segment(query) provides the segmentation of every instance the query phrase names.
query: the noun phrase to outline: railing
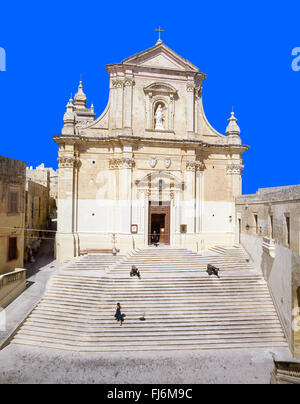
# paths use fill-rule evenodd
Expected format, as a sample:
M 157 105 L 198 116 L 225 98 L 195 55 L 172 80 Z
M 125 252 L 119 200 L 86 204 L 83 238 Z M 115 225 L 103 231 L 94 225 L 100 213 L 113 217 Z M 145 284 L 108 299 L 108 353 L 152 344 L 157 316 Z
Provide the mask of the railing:
M 26 269 L 16 268 L 14 272 L 10 272 L 6 274 L 0 275 L 0 289 L 7 285 L 12 284 L 10 283 L 16 282 L 20 280 L 25 280 L 26 278 Z
M 276 251 L 275 244 L 275 240 L 271 238 L 267 237 L 263 237 L 263 241 L 262 246 L 264 252 L 269 255 L 273 258 L 275 258 L 275 249 Z

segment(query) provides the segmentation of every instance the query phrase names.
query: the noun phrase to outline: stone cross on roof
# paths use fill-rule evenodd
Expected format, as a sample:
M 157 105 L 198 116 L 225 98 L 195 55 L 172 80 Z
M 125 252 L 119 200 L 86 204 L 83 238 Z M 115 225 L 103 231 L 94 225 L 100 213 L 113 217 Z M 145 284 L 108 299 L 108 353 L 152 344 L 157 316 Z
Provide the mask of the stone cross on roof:
M 159 25 L 159 28 L 154 30 L 157 31 L 159 34 L 159 38 L 157 42 L 157 44 L 162 43 L 161 37 L 161 33 L 165 31 L 164 30 L 163 31 Z

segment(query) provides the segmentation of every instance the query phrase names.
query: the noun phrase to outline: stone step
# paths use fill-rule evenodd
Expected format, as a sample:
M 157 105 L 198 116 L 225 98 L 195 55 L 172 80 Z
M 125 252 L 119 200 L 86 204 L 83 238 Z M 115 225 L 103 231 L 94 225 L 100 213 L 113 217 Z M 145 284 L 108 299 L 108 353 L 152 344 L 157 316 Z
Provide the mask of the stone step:
M 250 349 L 271 347 L 274 348 L 286 348 L 286 342 L 273 342 L 275 341 L 267 342 L 265 341 L 262 343 L 250 341 L 245 344 L 245 341 L 239 342 L 232 341 L 229 343 L 220 343 L 220 340 L 214 343 L 182 344 L 178 345 L 174 344 L 169 344 L 161 346 L 145 346 L 142 344 L 139 346 L 131 346 L 127 347 L 121 346 L 114 347 L 108 346 L 91 346 L 81 347 L 49 342 L 27 340 L 19 337 L 18 339 L 15 338 L 12 343 L 17 344 L 38 347 L 48 349 L 53 349 L 86 353 L 90 352 L 94 353 L 109 352 L 154 351 L 173 351 L 171 350 L 180 351 L 187 350 L 192 351 L 222 349 Z
M 213 343 L 217 344 L 232 343 L 247 343 L 252 342 L 256 343 L 269 342 L 275 342 L 284 343 L 284 338 L 270 335 L 264 337 L 252 334 L 242 336 L 240 335 L 235 335 L 215 337 L 207 336 L 199 337 L 201 336 L 189 337 L 173 337 L 171 341 L 168 337 L 163 337 L 156 340 L 145 340 L 141 339 L 140 341 L 136 340 L 136 336 L 126 339 L 124 338 L 120 339 L 116 335 L 116 340 L 106 339 L 101 339 L 99 338 L 94 341 L 86 340 L 82 337 L 77 340 L 74 336 L 68 338 L 65 336 L 63 340 L 58 338 L 36 333 L 30 334 L 25 332 L 21 335 L 17 334 L 15 340 L 20 338 L 38 342 L 44 342 L 46 341 L 58 344 L 63 342 L 71 346 L 77 346 L 86 347 L 95 345 L 99 345 L 102 343 L 108 348 L 115 346 L 131 346 L 131 347 L 140 345 L 149 346 L 176 345 L 181 344 L 186 345 L 206 343 L 213 344 Z
M 116 289 L 116 283 L 118 283 L 118 290 L 128 290 L 132 291 L 147 290 L 160 292 L 161 291 L 165 292 L 169 290 L 173 291 L 188 290 L 201 292 L 201 290 L 219 290 L 240 291 L 248 290 L 251 292 L 256 291 L 267 290 L 267 287 L 263 281 L 257 282 L 240 282 L 230 283 L 220 282 L 217 278 L 213 278 L 207 282 L 192 281 L 189 283 L 185 282 L 185 283 L 168 282 L 159 284 L 145 279 L 139 280 L 135 278 L 123 283 L 121 279 L 115 279 L 111 282 L 104 282 L 97 285 L 97 284 L 86 285 L 85 283 L 63 281 L 53 281 L 50 285 L 54 287 L 70 289 L 70 288 L 92 290 L 102 291 L 107 290 Z
M 103 307 L 96 309 L 92 306 L 83 307 L 78 305 L 53 303 L 41 302 L 39 308 L 53 312 L 72 313 L 87 313 L 96 314 L 103 316 L 109 316 L 114 315 L 113 308 L 107 307 L 105 311 Z M 246 304 L 245 307 L 233 307 L 223 308 L 215 307 L 217 308 L 206 307 L 198 308 L 198 314 L 203 314 L 207 315 L 211 314 L 218 315 L 223 315 L 227 313 L 230 308 L 230 314 L 237 313 L 241 315 L 246 310 L 251 310 L 251 313 L 261 316 L 268 313 L 275 313 L 275 309 L 271 306 L 267 306 L 265 309 L 260 307 L 261 305 L 249 307 Z M 141 313 L 146 312 L 148 317 L 157 314 L 163 315 L 162 320 L 166 317 L 179 315 L 184 311 L 186 317 L 192 313 L 197 313 L 197 311 L 180 306 L 178 307 L 171 306 L 167 307 L 168 311 L 167 313 L 165 307 L 150 307 L 144 306 L 137 309 L 135 304 L 130 312 L 130 315 L 141 316 Z M 131 308 L 126 306 L 123 310 L 127 315 L 126 311 Z
M 197 330 L 201 331 L 205 326 L 205 329 L 226 329 L 230 327 L 232 330 L 249 329 L 280 329 L 280 322 L 266 319 L 262 320 L 230 320 L 232 321 L 225 320 L 217 324 L 213 321 L 198 320 L 196 323 L 192 322 L 168 324 L 167 329 L 176 331 L 181 330 Z M 105 324 L 101 324 L 82 321 L 70 319 L 69 320 L 48 316 L 32 315 L 31 318 L 26 320 L 25 324 L 34 327 L 39 327 L 41 323 L 46 328 L 51 328 L 55 325 L 55 329 L 66 329 L 82 331 L 82 330 L 104 332 L 111 329 L 113 325 L 112 321 Z M 126 322 L 126 330 L 133 332 L 138 332 L 147 328 L 149 332 L 156 331 L 163 331 L 166 329 L 166 325 L 159 323 L 154 324 L 154 322 L 148 323 L 148 321 L 140 321 L 135 324 Z
M 93 278 L 89 283 L 87 279 L 82 280 L 78 279 L 54 278 L 51 283 L 56 282 L 78 285 L 101 287 L 107 285 L 130 286 L 138 285 L 149 286 L 171 286 L 175 287 L 199 285 L 214 286 L 224 286 L 228 285 L 241 286 L 262 285 L 266 285 L 265 281 L 261 278 L 249 277 L 233 279 L 229 278 L 205 277 L 189 277 L 183 278 L 169 277 L 157 279 L 157 277 L 142 277 L 140 280 L 136 277 L 133 278 L 129 276 L 120 278 L 114 277 L 107 279 L 106 277 L 100 278 Z
M 172 298 L 177 296 L 181 298 L 187 297 L 187 299 L 196 297 L 203 298 L 233 298 L 259 297 L 270 296 L 265 288 L 259 288 L 258 290 L 252 289 L 226 289 L 216 288 L 212 289 L 204 288 L 199 289 L 195 288 L 189 291 L 185 291 L 173 289 L 166 289 L 156 290 L 153 288 L 147 288 L 146 290 L 140 289 L 122 289 L 109 288 L 101 290 L 93 289 L 85 290 L 85 295 L 91 297 L 99 298 L 107 296 L 123 296 L 126 298 L 129 296 L 133 297 L 136 296 L 140 298 L 142 296 L 155 298 L 160 297 L 164 298 L 168 297 Z M 84 290 L 83 288 L 71 288 L 54 286 L 56 287 L 49 290 L 49 293 L 54 293 L 59 291 L 60 294 L 67 294 L 81 295 Z
M 174 341 L 184 339 L 203 339 L 220 337 L 225 338 L 253 338 L 257 337 L 262 338 L 277 338 L 282 341 L 284 340 L 282 336 L 281 330 L 260 329 L 256 330 L 206 330 L 197 331 L 191 330 L 172 332 L 166 330 L 157 332 L 149 332 L 146 330 L 133 336 L 130 332 L 127 331 L 124 325 L 120 331 L 120 326 L 116 323 L 115 328 L 108 332 L 101 333 L 92 332 L 88 333 L 84 332 L 78 332 L 74 330 L 60 330 L 48 328 L 31 327 L 25 324 L 17 334 L 21 336 L 35 336 L 44 337 L 49 340 L 50 338 L 57 339 L 62 338 L 66 340 L 76 341 L 103 342 L 124 342 L 153 340 L 155 337 L 161 341 L 170 340 Z
M 148 323 L 158 322 L 159 321 L 165 323 L 182 323 L 182 324 L 201 321 L 205 320 L 218 322 L 220 316 L 224 317 L 224 321 L 247 320 L 247 319 L 260 321 L 265 318 L 277 321 L 276 312 L 272 310 L 266 310 L 265 313 L 256 309 L 252 309 L 250 313 L 244 316 L 243 311 L 233 310 L 229 312 L 217 310 L 209 310 L 211 311 L 200 310 L 196 312 L 188 312 L 183 315 L 181 310 L 168 310 L 168 312 L 156 309 L 154 310 L 143 308 L 127 311 L 123 310 L 126 315 L 126 323 L 139 322 L 141 317 L 145 316 Z M 85 310 L 79 310 L 73 307 L 55 307 L 46 305 L 40 307 L 37 314 L 41 315 L 52 316 L 53 319 L 64 318 L 73 321 L 79 319 L 93 322 L 96 321 L 100 324 L 107 322 L 109 325 L 114 318 L 115 311 L 110 309 L 93 311 Z
M 170 316 L 164 316 L 163 323 L 168 323 L 168 326 L 180 324 L 180 325 L 194 323 L 216 322 L 220 323 L 227 322 L 234 323 L 243 321 L 249 323 L 256 321 L 269 321 L 279 323 L 277 315 L 274 311 L 273 313 L 267 313 L 263 316 L 258 317 L 257 315 L 251 314 L 243 315 L 243 313 L 237 313 L 224 314 L 221 319 L 217 316 L 213 314 L 203 314 L 177 315 L 176 317 Z M 88 315 L 75 312 L 73 313 L 67 313 L 57 312 L 45 309 L 39 308 L 39 310 L 32 313 L 31 316 L 41 318 L 52 319 L 56 321 L 81 322 L 88 324 L 97 324 L 104 325 L 106 324 L 111 325 L 114 313 L 113 312 L 106 316 L 96 315 L 91 313 Z M 146 315 L 147 323 L 156 324 L 162 324 L 161 315 L 153 314 L 149 317 L 148 312 Z M 141 311 L 135 319 L 126 318 L 126 324 L 137 323 L 137 319 L 144 313 Z M 144 322 L 138 322 L 138 324 L 142 324 Z
M 186 305 L 187 304 L 197 304 L 220 305 L 219 299 L 209 297 L 205 298 L 195 296 L 195 297 L 166 296 L 148 296 L 150 297 L 142 296 L 136 296 L 132 297 L 128 295 L 122 297 L 122 304 L 130 304 L 132 301 L 132 305 L 147 303 L 159 302 L 163 303 L 170 302 L 171 305 L 176 304 Z M 61 299 L 61 301 L 78 303 L 83 304 L 96 304 L 103 305 L 103 300 L 108 304 L 113 304 L 116 302 L 116 298 L 120 299 L 121 296 L 116 292 L 115 297 L 111 295 L 104 295 L 100 297 L 92 297 L 82 296 L 78 294 L 55 293 L 48 292 L 47 297 L 42 301 L 49 300 L 47 301 Z M 233 298 L 229 296 L 227 300 L 224 299 L 221 303 L 223 307 L 234 304 L 239 305 L 240 303 L 253 305 L 253 296 L 243 298 L 239 297 L 235 297 Z M 268 296 L 256 297 L 255 301 L 258 305 L 264 303 L 274 305 Z
M 105 299 L 108 302 L 115 301 L 116 295 L 122 302 L 127 301 L 132 301 L 133 298 L 134 302 L 153 301 L 154 298 L 157 301 L 163 301 L 167 300 L 171 302 L 175 301 L 180 302 L 182 301 L 187 302 L 197 301 L 203 303 L 216 303 L 220 304 L 220 300 L 217 296 L 205 294 L 204 296 L 197 293 L 191 293 L 187 296 L 185 293 L 181 294 L 180 293 L 174 294 L 147 294 L 141 292 L 135 294 L 134 298 L 130 293 L 122 294 L 119 292 L 111 293 L 91 294 L 87 293 L 83 297 L 81 293 L 73 291 L 62 291 L 50 289 L 52 290 L 48 292 L 47 296 L 53 298 L 63 298 L 77 300 L 77 301 L 94 302 Z M 246 293 L 243 295 L 241 294 L 233 296 L 228 295 L 222 296 L 222 303 L 229 301 L 233 302 L 235 301 L 252 302 L 254 297 L 260 302 L 265 301 L 272 302 L 267 293 L 259 294 L 254 294 Z

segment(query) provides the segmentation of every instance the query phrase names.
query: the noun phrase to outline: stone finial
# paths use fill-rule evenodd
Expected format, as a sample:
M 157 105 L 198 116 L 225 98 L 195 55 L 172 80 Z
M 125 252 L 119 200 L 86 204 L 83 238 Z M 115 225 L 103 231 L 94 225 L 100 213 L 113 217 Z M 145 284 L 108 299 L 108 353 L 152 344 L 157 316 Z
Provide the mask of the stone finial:
M 239 136 L 240 134 L 240 129 L 236 122 L 237 122 L 237 118 L 235 116 L 233 111 L 232 110 L 231 116 L 228 120 L 229 123 L 226 129 L 226 134 L 229 135 L 234 135 Z
M 87 98 L 84 92 L 83 91 L 83 87 L 82 82 L 81 80 L 78 87 L 78 91 L 76 94 L 74 98 L 74 103 L 76 107 L 85 108 L 86 108 L 86 104 Z
M 74 134 L 75 116 L 74 109 L 75 109 L 72 98 L 70 98 L 68 103 L 66 107 L 66 113 L 65 113 L 63 118 L 64 124 L 62 131 L 63 134 Z

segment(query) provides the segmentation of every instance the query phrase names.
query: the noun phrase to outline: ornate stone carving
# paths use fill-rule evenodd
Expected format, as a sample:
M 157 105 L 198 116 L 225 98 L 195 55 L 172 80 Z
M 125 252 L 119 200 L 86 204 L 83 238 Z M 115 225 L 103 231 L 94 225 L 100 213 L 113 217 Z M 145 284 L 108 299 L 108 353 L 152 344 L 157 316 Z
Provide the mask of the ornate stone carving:
M 134 159 L 128 158 L 113 158 L 109 160 L 109 169 L 127 169 L 132 168 L 135 166 L 135 162 Z
M 117 80 L 113 80 L 112 83 L 112 84 L 114 88 L 119 88 L 123 87 L 123 83 L 124 85 L 123 81 L 119 80 L 115 79 Z
M 228 165 L 226 169 L 226 174 L 229 175 L 241 175 L 244 168 L 244 166 L 243 165 L 233 164 L 232 165 Z
M 74 167 L 79 169 L 81 166 L 81 162 L 79 157 L 79 153 L 77 150 L 75 153 L 74 163 Z
M 201 98 L 202 96 L 202 91 L 203 87 L 202 85 L 200 86 L 195 87 L 195 93 L 197 98 Z
M 128 87 L 129 86 L 133 86 L 133 79 L 129 78 L 126 78 L 124 82 L 124 86 Z
M 196 160 L 197 161 L 187 161 L 186 163 L 186 167 L 187 171 L 203 171 L 205 167 L 204 163 L 200 161 Z
M 80 121 L 76 123 L 76 127 L 78 128 L 82 128 L 86 127 L 94 121 L 90 120 L 87 120 L 85 121 Z
M 169 168 L 171 165 L 171 159 L 169 158 L 165 158 L 164 164 L 166 168 Z
M 194 92 L 195 88 L 194 84 L 192 83 L 187 83 L 187 92 Z
M 62 156 L 57 159 L 59 167 L 60 168 L 73 168 L 74 166 L 75 158 L 72 156 Z
M 151 156 L 150 159 L 149 163 L 152 168 L 156 168 L 155 167 L 157 164 L 157 158 L 155 156 Z

